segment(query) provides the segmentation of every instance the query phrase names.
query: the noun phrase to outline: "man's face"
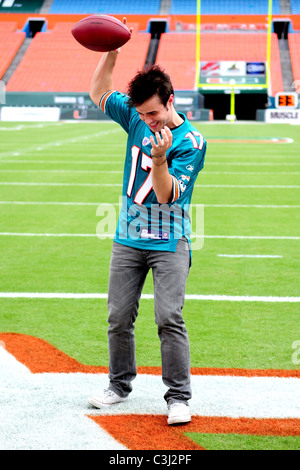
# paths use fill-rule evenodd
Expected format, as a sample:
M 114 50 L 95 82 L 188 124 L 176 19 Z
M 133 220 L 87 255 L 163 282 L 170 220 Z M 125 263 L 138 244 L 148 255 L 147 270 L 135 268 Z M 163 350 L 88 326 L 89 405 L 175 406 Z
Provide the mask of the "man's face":
M 153 133 L 161 131 L 169 122 L 171 117 L 170 106 L 173 101 L 173 95 L 171 95 L 168 102 L 166 106 L 163 105 L 158 95 L 154 95 L 143 103 L 143 104 L 136 107 L 136 109 L 139 114 L 140 119 L 144 121 L 148 125 L 150 129 Z

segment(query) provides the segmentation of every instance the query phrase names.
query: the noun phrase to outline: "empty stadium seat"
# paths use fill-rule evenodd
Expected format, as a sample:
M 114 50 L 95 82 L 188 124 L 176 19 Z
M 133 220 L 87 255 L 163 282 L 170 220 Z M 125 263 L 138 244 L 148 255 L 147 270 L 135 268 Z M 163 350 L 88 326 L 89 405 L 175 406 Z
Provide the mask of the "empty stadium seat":
M 290 0 L 291 13 L 294 14 L 300 14 L 300 0 Z
M 82 13 L 95 14 L 99 13 L 106 14 L 158 14 L 160 7 L 160 0 L 117 0 L 112 1 L 110 0 L 85 0 L 84 2 L 81 0 L 54 0 L 49 13 Z
M 10 22 L 1 21 L 0 24 L 0 78 L 2 78 L 15 56 L 22 44 L 26 36 L 24 32 L 20 31 L 16 31 L 16 23 Z
M 101 57 L 101 53 L 91 51 L 78 44 L 71 34 L 72 23 L 57 23 L 53 30 L 45 33 L 37 33 L 18 67 L 6 86 L 7 91 L 65 92 L 89 92 L 91 81 L 95 69 Z M 136 72 L 138 68 L 143 68 L 145 61 L 150 39 L 150 33 L 138 33 L 138 25 L 128 25 L 134 27 L 132 38 L 122 49 L 118 59 L 114 74 L 114 87 L 124 92 L 128 82 Z
M 266 61 L 266 33 L 234 33 L 228 32 L 224 33 L 208 32 L 201 35 L 200 50 L 201 48 L 201 61 L 223 61 L 227 60 L 232 61 L 256 61 L 261 62 Z M 195 87 L 196 75 L 196 33 L 168 33 L 162 34 L 157 57 L 157 62 L 164 67 L 171 76 L 173 83 L 175 89 L 192 89 Z M 272 33 L 271 62 L 271 92 L 273 96 L 279 91 L 283 91 L 282 75 L 277 35 Z
M 196 84 L 196 33 L 162 33 L 157 56 L 156 63 L 161 65 L 165 68 L 167 73 L 171 76 L 174 88 L 178 90 L 185 90 L 194 89 Z
M 294 81 L 299 80 L 300 82 L 300 33 L 290 33 L 288 36 L 288 40 L 289 44 L 291 61 L 293 75 Z M 299 88 L 300 83 L 297 87 L 295 84 L 295 88 Z

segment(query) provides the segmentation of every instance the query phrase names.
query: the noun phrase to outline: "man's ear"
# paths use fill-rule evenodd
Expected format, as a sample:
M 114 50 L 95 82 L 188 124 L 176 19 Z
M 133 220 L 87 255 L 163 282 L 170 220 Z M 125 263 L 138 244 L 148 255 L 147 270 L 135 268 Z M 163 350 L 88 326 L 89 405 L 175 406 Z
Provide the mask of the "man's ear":
M 168 102 L 170 103 L 168 104 L 173 104 L 174 100 L 174 96 L 175 95 L 171 94 Z

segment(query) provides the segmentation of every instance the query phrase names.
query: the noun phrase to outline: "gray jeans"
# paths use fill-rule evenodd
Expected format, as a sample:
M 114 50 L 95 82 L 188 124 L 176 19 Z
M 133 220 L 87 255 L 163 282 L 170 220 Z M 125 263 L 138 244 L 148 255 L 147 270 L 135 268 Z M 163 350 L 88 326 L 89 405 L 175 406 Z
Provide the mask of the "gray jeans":
M 114 242 L 111 257 L 108 297 L 109 325 L 108 329 L 109 351 L 109 388 L 124 398 L 132 391 L 131 381 L 136 377 L 137 371 L 136 367 L 134 326 L 138 313 L 139 302 L 144 284 L 148 271 L 152 268 L 154 287 L 155 319 L 161 344 L 162 372 L 163 383 L 169 388 L 164 397 L 169 404 L 173 402 L 185 402 L 191 398 L 190 373 L 190 352 L 188 335 L 182 315 L 182 310 L 184 303 L 186 283 L 189 271 L 190 263 L 189 245 L 185 238 L 178 240 L 176 252 L 141 250 L 125 246 Z

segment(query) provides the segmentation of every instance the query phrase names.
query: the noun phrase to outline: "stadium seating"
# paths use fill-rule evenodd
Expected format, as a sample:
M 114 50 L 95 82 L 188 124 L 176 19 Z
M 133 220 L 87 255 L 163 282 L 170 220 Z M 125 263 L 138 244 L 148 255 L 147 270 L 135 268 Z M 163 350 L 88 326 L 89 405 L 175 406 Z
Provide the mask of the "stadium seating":
M 16 23 L 12 22 L 5 22 L 1 21 L 0 24 L 0 76 L 1 79 L 18 51 L 24 40 L 26 36 L 24 32 L 16 31 Z
M 0 14 L 7 13 L 39 13 L 42 6 L 44 2 L 44 0 L 6 0 L 0 1 Z
M 196 33 L 162 33 L 156 61 L 156 62 L 164 67 L 167 73 L 171 76 L 174 88 L 178 90 L 187 90 L 195 88 L 196 74 Z
M 101 53 L 94 52 L 84 48 L 77 43 L 70 33 L 73 23 L 57 23 L 55 27 L 51 32 L 37 33 L 18 67 L 8 83 L 6 89 L 8 91 L 63 92 L 89 92 L 91 79 L 96 66 L 100 59 Z M 115 79 L 114 84 L 122 92 L 126 84 L 139 68 L 143 67 L 145 61 L 150 39 L 150 33 L 138 33 L 138 25 L 129 25 L 134 27 L 133 39 L 122 50 L 114 74 Z
M 201 61 L 239 60 L 244 61 L 266 61 L 266 33 L 209 33 L 202 34 L 201 39 Z M 162 35 L 157 57 L 157 63 L 161 64 L 172 77 L 174 88 L 179 90 L 186 89 L 192 89 L 195 87 L 196 71 L 196 35 L 193 33 L 169 33 Z M 272 95 L 283 89 L 282 75 L 277 35 L 272 33 L 271 62 L 271 87 Z
M 298 80 L 300 81 L 300 33 L 294 33 L 288 35 L 289 46 L 290 50 L 291 61 L 292 67 L 293 77 L 295 81 Z
M 90 81 L 101 54 L 86 50 L 76 42 L 70 34 L 73 13 L 86 14 L 95 13 L 124 14 L 138 14 L 133 21 L 139 21 L 139 14 L 158 14 L 160 10 L 161 0 L 118 0 L 85 0 L 53 0 L 49 16 L 54 17 L 62 14 L 71 15 L 64 23 L 59 21 L 46 32 L 37 33 L 18 67 L 6 86 L 7 91 L 24 91 L 87 92 L 90 87 Z M 227 60 L 266 61 L 266 24 L 245 25 L 241 24 L 219 24 L 217 19 L 210 19 L 216 14 L 239 14 L 266 13 L 268 0 L 251 0 L 242 3 L 248 7 L 242 11 L 240 0 L 201 0 L 201 13 L 209 15 L 209 23 L 202 23 L 201 46 L 201 60 L 216 61 Z M 168 17 L 173 26 L 167 32 L 162 34 L 156 62 L 161 64 L 171 75 L 175 89 L 186 90 L 194 89 L 196 85 L 196 36 L 188 15 L 196 12 L 197 0 L 171 0 L 169 12 L 182 17 Z M 144 65 L 150 41 L 150 33 L 141 32 L 136 24 L 133 38 L 122 50 L 115 72 L 115 86 L 122 91 L 137 69 L 141 69 Z M 25 38 L 25 33 L 17 29 L 16 24 L 2 21 L 0 25 L 0 79 L 5 72 Z M 271 71 L 271 95 L 283 90 L 282 76 L 277 36 L 273 33 L 272 40 Z M 290 40 L 291 55 L 295 79 L 299 79 L 299 45 L 297 34 L 293 34 L 294 38 Z M 279 0 L 273 0 L 273 14 L 280 12 Z M 291 0 L 291 8 L 300 7 L 300 0 Z M 142 28 L 144 32 L 147 28 L 145 19 Z
M 294 14 L 300 14 L 300 0 L 290 0 L 291 13 Z
M 267 14 L 268 10 L 268 0 L 250 0 L 246 1 L 236 0 L 201 0 L 201 14 L 210 15 L 224 15 L 257 14 L 255 15 L 263 14 Z M 195 14 L 197 10 L 197 0 L 172 0 L 170 14 Z M 279 0 L 273 0 L 273 9 L 272 7 L 273 14 L 281 14 Z
M 109 14 L 158 14 L 160 7 L 160 0 L 117 0 L 112 1 L 110 0 L 54 0 L 49 13 L 85 13 L 92 14 L 96 13 Z

